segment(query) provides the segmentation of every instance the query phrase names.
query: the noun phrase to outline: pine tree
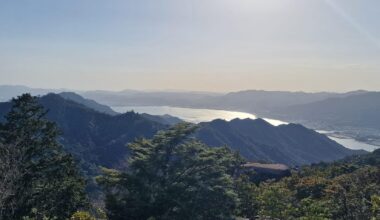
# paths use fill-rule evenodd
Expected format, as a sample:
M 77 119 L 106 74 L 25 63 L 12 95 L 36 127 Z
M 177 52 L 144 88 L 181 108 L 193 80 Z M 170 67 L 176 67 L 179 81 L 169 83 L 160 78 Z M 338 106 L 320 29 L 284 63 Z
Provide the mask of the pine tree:
M 0 128 L 0 140 L 4 146 L 12 146 L 13 150 L 13 158 L 17 163 L 12 166 L 20 173 L 14 181 L 15 187 L 14 192 L 6 197 L 1 219 L 8 220 L 22 219 L 27 216 L 38 219 L 46 218 L 53 219 L 66 219 L 78 209 L 86 205 L 86 198 L 84 190 L 85 184 L 84 180 L 77 169 L 74 159 L 70 154 L 64 152 L 63 148 L 57 141 L 59 132 L 55 124 L 45 119 L 46 112 L 41 105 L 38 104 L 38 99 L 28 94 L 24 94 L 12 100 L 13 105 L 10 111 L 5 117 L 6 121 Z
M 105 187 L 107 196 L 106 206 L 109 219 L 114 220 L 130 219 L 141 220 L 151 219 L 160 220 L 175 220 L 228 219 L 232 219 L 237 200 L 237 196 L 234 190 L 233 177 L 236 167 L 240 167 L 234 154 L 226 148 L 211 148 L 189 137 L 194 130 L 194 126 L 187 124 L 181 124 L 173 128 L 158 134 L 151 140 L 141 139 L 129 145 L 132 154 L 129 160 L 129 168 L 125 173 L 113 170 L 105 170 L 105 176 L 98 178 L 98 182 Z

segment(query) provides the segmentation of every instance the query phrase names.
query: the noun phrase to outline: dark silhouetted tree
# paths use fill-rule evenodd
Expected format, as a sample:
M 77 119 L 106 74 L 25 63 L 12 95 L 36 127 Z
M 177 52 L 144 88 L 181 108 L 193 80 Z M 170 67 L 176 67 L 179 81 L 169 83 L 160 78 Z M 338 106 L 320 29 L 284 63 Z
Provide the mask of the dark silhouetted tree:
M 225 219 L 231 219 L 236 208 L 237 196 L 234 189 L 233 176 L 236 170 L 240 165 L 240 160 L 226 148 L 210 148 L 199 142 L 189 137 L 195 129 L 192 125 L 185 123 L 163 132 L 159 132 L 152 140 L 141 139 L 129 145 L 132 154 L 129 160 L 129 169 L 125 172 L 120 172 L 113 170 L 105 170 L 105 175 L 97 179 L 104 186 L 107 195 L 106 204 L 108 217 L 112 220 L 132 219 L 139 220 L 151 219 L 160 220 L 170 220 Z
M 85 183 L 79 172 L 71 155 L 64 152 L 62 147 L 57 141 L 59 133 L 55 124 L 49 121 L 44 118 L 46 111 L 38 103 L 37 98 L 28 94 L 24 94 L 12 100 L 13 105 L 10 111 L 5 117 L 6 121 L 1 126 L 0 131 L 1 151 L 8 155 L 8 157 L 0 157 L 0 164 L 6 164 L 15 172 L 13 177 L 1 170 L 0 175 L 1 180 L 6 179 L 7 182 L 12 183 L 12 189 L 8 189 L 10 193 L 2 195 L 3 202 L 1 219 L 8 220 L 22 219 L 27 216 L 38 219 L 47 218 L 66 219 L 78 209 L 86 205 L 86 198 L 84 190 Z M 9 161 L 13 163 L 9 166 Z

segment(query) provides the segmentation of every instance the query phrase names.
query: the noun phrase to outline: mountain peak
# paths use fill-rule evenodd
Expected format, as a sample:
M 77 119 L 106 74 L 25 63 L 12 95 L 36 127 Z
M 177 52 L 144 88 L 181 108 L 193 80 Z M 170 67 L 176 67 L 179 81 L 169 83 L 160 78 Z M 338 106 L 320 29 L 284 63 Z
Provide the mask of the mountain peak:
M 114 111 L 108 106 L 104 105 L 90 99 L 83 98 L 83 97 L 76 93 L 72 92 L 63 92 L 58 94 L 60 96 L 67 100 L 70 100 L 83 105 L 96 111 L 110 115 L 117 115 L 118 113 Z

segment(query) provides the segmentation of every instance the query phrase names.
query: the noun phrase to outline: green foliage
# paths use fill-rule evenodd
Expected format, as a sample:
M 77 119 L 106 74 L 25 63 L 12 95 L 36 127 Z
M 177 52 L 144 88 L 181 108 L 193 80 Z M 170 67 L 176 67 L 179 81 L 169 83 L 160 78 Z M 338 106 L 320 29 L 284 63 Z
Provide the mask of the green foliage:
M 349 158 L 341 161 L 330 164 L 323 163 L 318 165 L 306 166 L 291 176 L 278 181 L 261 182 L 257 187 L 252 183 L 245 182 L 244 188 L 253 190 L 244 190 L 251 195 L 239 196 L 244 201 L 243 207 L 251 205 L 253 200 L 255 205 L 252 209 L 257 208 L 251 213 L 258 213 L 259 219 L 313 219 L 317 220 L 332 219 L 350 219 L 354 220 L 358 219 L 365 220 L 379 219 L 380 208 L 380 188 L 379 149 L 371 154 Z M 241 214 L 240 216 L 254 219 L 252 216 Z
M 83 211 L 79 211 L 75 212 L 71 217 L 70 220 L 95 220 L 97 219 L 90 214 L 90 213 Z
M 67 219 L 76 210 L 86 205 L 86 199 L 84 191 L 85 183 L 78 171 L 72 156 L 64 152 L 61 145 L 57 141 L 59 133 L 54 123 L 49 121 L 44 118 L 46 111 L 37 103 L 37 99 L 28 94 L 24 94 L 16 99 L 12 100 L 13 105 L 11 110 L 6 116 L 6 122 L 1 125 L 0 131 L 1 151 L 7 151 L 7 157 L 11 156 L 14 163 L 12 168 L 17 171 L 17 175 L 12 179 L 14 186 L 12 193 L 7 195 L 1 208 L 0 219 L 10 220 L 26 218 L 33 219 Z M 0 164 L 8 162 L 3 157 L 0 157 Z M 4 179 L 4 172 L 1 172 L 0 179 Z
M 372 215 L 371 210 L 371 196 L 375 195 L 380 193 L 380 172 L 379 168 L 369 168 L 365 167 L 357 170 L 351 174 L 343 175 L 338 177 L 334 179 L 333 183 L 328 189 L 328 194 L 327 196 L 334 208 L 332 212 L 333 218 L 338 219 L 370 219 Z
M 184 123 L 166 131 L 158 133 L 152 140 L 140 139 L 129 145 L 132 154 L 129 160 L 129 169 L 125 172 L 120 172 L 113 170 L 104 170 L 104 176 L 98 178 L 98 182 L 104 186 L 107 195 L 106 202 L 107 213 L 110 220 L 133 219 L 139 220 L 150 219 L 160 220 L 169 219 L 232 219 L 237 203 L 237 197 L 232 178 L 241 164 L 241 159 L 226 148 L 210 148 L 188 137 L 196 129 L 192 125 Z
M 322 177 L 318 176 L 309 176 L 311 177 L 297 178 L 295 179 L 298 180 L 295 185 L 294 188 L 296 192 L 296 197 L 299 199 L 310 198 L 308 197 L 317 199 L 323 197 L 325 188 L 329 184 L 328 180 Z
M 328 201 L 324 200 L 314 200 L 310 198 L 306 198 L 299 201 L 298 207 L 299 205 L 299 207 L 296 214 L 299 218 L 300 219 L 311 220 L 309 219 L 320 220 L 324 220 L 331 219 L 330 209 Z
M 286 187 L 281 183 L 277 183 L 273 184 L 269 183 L 263 183 L 260 188 L 260 193 L 257 198 L 259 202 L 259 208 L 260 206 L 259 212 L 260 216 L 270 217 L 273 218 L 286 219 L 290 218 L 295 210 L 293 205 L 294 201 L 294 193 Z
M 44 215 L 40 215 L 42 214 L 35 208 L 32 208 L 32 209 L 28 216 L 24 216 L 23 215 L 22 220 L 57 220 L 57 217 L 48 217 Z
M 257 186 L 256 185 L 251 183 L 249 177 L 245 175 L 241 175 L 240 177 L 235 180 L 236 189 L 238 196 L 239 200 L 238 207 L 236 211 L 236 215 L 240 217 L 242 217 L 250 219 L 254 219 L 258 214 L 259 204 L 257 198 L 259 194 L 259 190 Z
M 371 202 L 373 217 L 375 220 L 376 218 L 380 219 L 380 196 L 378 195 L 374 195 L 372 196 L 371 197 Z

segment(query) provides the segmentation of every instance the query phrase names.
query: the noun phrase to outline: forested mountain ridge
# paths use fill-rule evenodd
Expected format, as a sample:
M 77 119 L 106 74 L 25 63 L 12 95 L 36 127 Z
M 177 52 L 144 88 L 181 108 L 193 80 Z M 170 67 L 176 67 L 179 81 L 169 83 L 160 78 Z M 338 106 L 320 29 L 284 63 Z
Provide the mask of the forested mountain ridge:
M 72 92 L 64 92 L 57 94 L 64 98 L 83 105 L 101 113 L 106 113 L 106 114 L 114 116 L 119 114 L 121 113 L 116 112 L 110 107 L 106 105 L 101 104 L 93 100 L 84 98 L 76 93 Z M 161 124 L 168 125 L 173 125 L 182 122 L 182 120 L 176 117 L 171 116 L 166 114 L 167 115 L 150 115 L 145 113 L 139 114 L 149 120 L 154 121 Z
M 74 155 L 85 163 L 87 168 L 94 166 L 103 166 L 112 167 L 119 166 L 120 161 L 127 155 L 128 151 L 126 144 L 139 137 L 151 137 L 159 130 L 167 128 L 167 126 L 161 124 L 147 119 L 136 113 L 130 112 L 113 116 L 98 112 L 83 105 L 63 98 L 55 94 L 49 94 L 39 98 L 39 103 L 48 110 L 47 118 L 56 123 L 62 134 L 60 141 L 65 147 L 66 150 Z M 9 110 L 12 103 L 0 103 L 0 111 L 1 119 Z
M 49 95 L 41 97 L 40 101 L 43 106 L 49 110 L 47 117 L 51 120 L 57 123 L 59 128 L 62 129 L 63 137 L 67 146 L 80 145 L 88 149 L 90 154 L 95 154 L 97 158 L 97 165 L 112 166 L 118 165 L 118 161 L 126 155 L 128 149 L 124 146 L 128 143 L 139 137 L 151 137 L 159 130 L 166 128 L 164 125 L 148 120 L 136 113 L 130 112 L 114 116 L 110 116 L 105 114 L 99 113 L 91 109 L 71 101 L 64 101 L 58 96 L 50 93 Z
M 163 115 L 152 115 L 144 113 L 140 114 L 140 115 L 148 119 L 162 124 L 169 125 L 174 125 L 183 122 L 180 118 L 172 116 L 167 114 Z
M 68 100 L 74 101 L 74 102 L 85 105 L 85 106 L 102 113 L 105 113 L 111 115 L 117 115 L 118 113 L 114 111 L 108 106 L 100 104 L 90 99 L 86 99 L 79 95 L 73 92 L 64 92 L 57 94 L 64 98 Z
M 350 155 L 363 153 L 362 152 L 348 149 L 331 140 L 326 136 L 297 124 L 274 126 L 262 119 L 235 119 L 229 122 L 222 120 L 215 120 L 211 122 L 200 123 L 199 128 L 195 135 L 200 140 L 210 146 L 228 146 L 233 149 L 238 151 L 241 155 L 250 161 L 263 161 L 281 163 L 289 165 L 298 165 L 315 163 L 323 161 L 332 161 L 343 158 Z

